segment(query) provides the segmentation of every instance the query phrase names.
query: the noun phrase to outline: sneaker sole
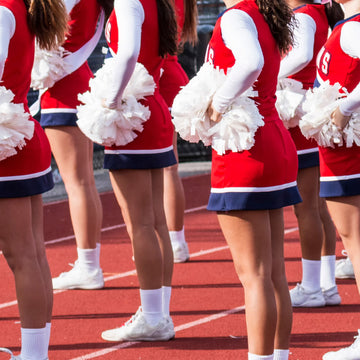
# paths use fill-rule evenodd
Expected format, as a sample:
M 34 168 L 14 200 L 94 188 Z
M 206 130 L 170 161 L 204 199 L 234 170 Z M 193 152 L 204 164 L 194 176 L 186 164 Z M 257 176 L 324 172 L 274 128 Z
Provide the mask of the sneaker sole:
M 324 302 L 318 303 L 307 303 L 307 302 L 300 304 L 292 304 L 292 307 L 310 307 L 308 308 L 313 307 L 324 307 L 326 304 L 325 300 Z
M 92 285 L 82 285 L 66 286 L 60 287 L 62 286 L 53 286 L 53 289 L 56 290 L 74 290 L 78 289 L 83 290 L 95 290 L 104 288 L 104 281 L 103 283 Z
M 111 342 L 117 342 L 136 341 L 144 341 L 148 342 L 165 341 L 169 341 L 174 339 L 175 338 L 175 334 L 171 337 L 158 337 L 160 338 L 147 337 L 133 338 L 119 339 L 107 338 L 105 335 L 105 338 L 102 334 L 102 339 Z
M 187 259 L 174 259 L 174 263 L 184 263 L 189 261 L 190 257 L 185 258 Z
M 335 275 L 335 278 L 340 279 L 355 279 L 355 276 L 353 275 Z

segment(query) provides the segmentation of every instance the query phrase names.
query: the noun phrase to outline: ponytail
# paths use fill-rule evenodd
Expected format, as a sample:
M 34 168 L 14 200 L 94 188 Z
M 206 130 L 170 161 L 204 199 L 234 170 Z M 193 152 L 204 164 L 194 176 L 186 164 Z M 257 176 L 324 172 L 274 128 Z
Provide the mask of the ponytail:
M 58 0 L 24 0 L 24 2 L 28 11 L 28 25 L 31 31 L 36 37 L 40 48 L 49 50 L 57 47 L 65 41 L 65 33 L 67 29 L 67 25 L 68 17 L 64 3 Z
M 100 7 L 102 7 L 105 13 L 105 22 L 109 17 L 114 7 L 114 0 L 97 0 L 97 4 L 98 3 Z
M 278 46 L 281 53 L 282 54 L 286 53 L 289 49 L 293 42 L 293 24 L 292 20 L 293 16 L 293 13 L 291 9 L 284 0 L 255 0 L 258 6 L 260 11 L 263 15 L 270 28 L 272 34 Z
M 335 3 L 337 2 L 332 2 L 332 4 L 328 3 L 325 6 L 325 10 L 329 25 L 331 29 L 333 29 L 336 23 L 339 21 L 344 19 L 344 13 L 340 5 L 341 4 Z
M 159 35 L 160 39 L 159 46 L 159 55 L 164 57 L 168 54 L 171 55 L 175 55 L 177 52 L 177 26 L 174 8 L 173 7 L 168 0 L 156 0 L 157 4 L 158 15 Z
M 197 20 L 198 16 L 197 5 L 197 0 L 184 0 L 185 15 L 184 18 L 185 18 L 182 32 L 181 37 L 181 44 L 188 42 L 193 46 L 198 42 L 197 33 Z

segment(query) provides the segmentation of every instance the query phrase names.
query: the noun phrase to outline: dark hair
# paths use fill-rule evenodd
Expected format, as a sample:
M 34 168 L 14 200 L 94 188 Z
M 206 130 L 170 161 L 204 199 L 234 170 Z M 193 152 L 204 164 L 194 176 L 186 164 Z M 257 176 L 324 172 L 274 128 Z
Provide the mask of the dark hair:
M 57 0 L 24 0 L 24 2 L 28 11 L 28 16 L 27 18 L 30 31 L 36 36 L 39 47 L 48 50 L 58 47 L 58 45 L 64 42 L 67 28 L 68 17 L 64 2 Z
M 260 11 L 263 15 L 270 28 L 272 34 L 282 54 L 286 53 L 289 49 L 293 42 L 293 24 L 292 20 L 293 16 L 293 12 L 284 0 L 255 0 L 258 6 Z
M 105 24 L 106 22 L 106 21 L 109 17 L 114 7 L 114 0 L 97 0 L 98 4 L 102 7 L 105 13 Z
M 197 4 L 197 0 L 184 0 L 184 6 L 185 10 L 184 23 L 181 36 L 181 44 L 188 42 L 192 45 L 196 44 L 198 40 L 197 33 L 197 21 L 198 17 Z
M 174 8 L 168 0 L 156 0 L 157 4 L 158 15 L 159 33 L 160 38 L 159 49 L 159 56 L 165 57 L 167 54 L 174 55 L 177 53 L 177 26 Z
M 327 3 L 325 6 L 325 10 L 330 28 L 333 29 L 336 23 L 339 21 L 344 19 L 344 13 L 340 5 L 341 4 L 335 3 L 337 2 L 332 2 L 332 4 Z

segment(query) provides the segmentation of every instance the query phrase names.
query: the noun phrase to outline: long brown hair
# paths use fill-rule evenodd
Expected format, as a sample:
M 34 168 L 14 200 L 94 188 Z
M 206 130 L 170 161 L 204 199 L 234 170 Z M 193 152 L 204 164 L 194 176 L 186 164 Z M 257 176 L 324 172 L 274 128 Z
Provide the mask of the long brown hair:
M 165 57 L 167 54 L 174 55 L 177 53 L 177 26 L 174 7 L 172 5 L 168 0 L 156 0 L 157 4 L 158 15 L 159 33 L 160 36 L 159 53 L 160 56 Z
M 63 1 L 55 0 L 24 0 L 24 2 L 28 11 L 28 25 L 31 31 L 36 37 L 40 48 L 49 50 L 57 47 L 58 45 L 63 43 L 65 39 L 65 34 L 67 27 L 68 15 Z
M 333 4 L 327 3 L 325 6 L 325 10 L 330 28 L 333 29 L 336 23 L 339 21 L 344 19 L 344 13 L 339 3 L 336 3 L 335 1 L 331 3 Z
M 193 46 L 197 43 L 198 39 L 197 34 L 197 26 L 198 18 L 197 1 L 195 0 L 184 0 L 184 6 L 185 10 L 184 23 L 181 36 L 181 44 L 188 42 Z
M 292 21 L 293 13 L 291 9 L 284 0 L 255 0 L 258 6 L 260 11 L 263 15 L 269 26 L 272 34 L 273 35 L 281 53 L 283 54 L 287 52 L 293 42 L 293 23 Z
M 97 0 L 97 2 L 103 9 L 105 13 L 105 24 L 106 22 L 106 21 L 109 17 L 114 7 L 114 0 Z

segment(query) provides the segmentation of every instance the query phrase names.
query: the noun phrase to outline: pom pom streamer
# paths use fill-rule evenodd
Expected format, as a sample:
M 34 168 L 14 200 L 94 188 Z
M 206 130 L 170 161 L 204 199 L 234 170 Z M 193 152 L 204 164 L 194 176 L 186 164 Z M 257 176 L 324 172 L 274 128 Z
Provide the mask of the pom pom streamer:
M 72 67 L 69 63 L 65 61 L 66 57 L 72 53 L 66 51 L 63 47 L 59 46 L 56 50 L 49 51 L 47 50 L 43 50 L 36 46 L 35 51 L 34 65 L 33 66 L 31 76 L 31 87 L 36 90 L 44 89 L 52 87 L 57 81 L 61 79 L 72 71 Z
M 306 94 L 306 98 L 303 104 L 303 109 L 306 114 L 302 118 L 299 123 L 299 127 L 306 138 L 312 138 L 316 140 L 319 146 L 335 148 L 335 145 L 351 147 L 354 143 L 360 147 L 360 110 L 353 113 L 348 123 L 342 131 L 338 129 L 332 121 L 331 115 L 339 105 L 343 97 L 347 95 L 346 89 L 342 89 L 339 83 L 332 85 L 327 81 L 319 87 L 313 89 L 309 89 Z M 339 92 L 341 88 L 343 92 Z
M 141 104 L 138 100 L 154 94 L 155 86 L 153 78 L 142 64 L 137 63 L 134 72 L 125 89 L 122 98 L 119 102 L 117 109 L 111 109 L 105 108 L 102 104 L 103 99 L 106 99 L 108 91 L 108 84 L 112 82 L 112 69 L 115 65 L 113 57 L 105 60 L 103 67 L 97 71 L 94 78 L 90 80 L 90 90 L 78 96 L 79 100 L 84 104 L 77 107 L 78 112 L 77 115 L 78 119 L 77 124 L 82 132 L 93 141 L 104 146 L 122 146 L 134 140 L 139 135 L 135 132 L 141 132 L 145 121 L 149 119 L 150 115 L 149 108 Z
M 304 114 L 302 107 L 302 103 L 305 98 L 306 89 L 303 89 L 302 83 L 296 80 L 288 78 L 284 78 L 279 80 L 276 95 L 277 96 L 276 107 L 280 117 L 282 120 L 286 128 L 291 128 L 299 125 L 299 120 Z
M 212 122 L 207 116 L 206 111 L 210 104 L 216 91 L 226 81 L 226 76 L 223 70 L 215 69 L 209 63 L 205 63 L 200 69 L 196 76 L 192 78 L 188 84 L 180 90 L 179 94 L 175 98 L 172 107 L 172 112 L 173 122 L 176 130 L 182 138 L 190 142 L 198 142 L 201 140 L 205 146 L 211 145 L 214 150 L 220 155 L 224 154 L 227 150 L 238 152 L 245 150 L 249 150 L 254 144 L 254 138 L 257 128 L 264 125 L 262 118 L 254 101 L 250 97 L 257 96 L 256 92 L 249 90 L 244 93 L 233 101 L 229 106 L 218 123 Z
M 23 148 L 26 144 L 25 139 L 29 140 L 33 137 L 34 131 L 34 122 L 29 120 L 29 114 L 24 111 L 23 104 L 15 104 L 12 102 L 14 95 L 11 90 L 7 89 L 1 85 L 0 90 L 0 161 L 17 154 L 17 149 Z

